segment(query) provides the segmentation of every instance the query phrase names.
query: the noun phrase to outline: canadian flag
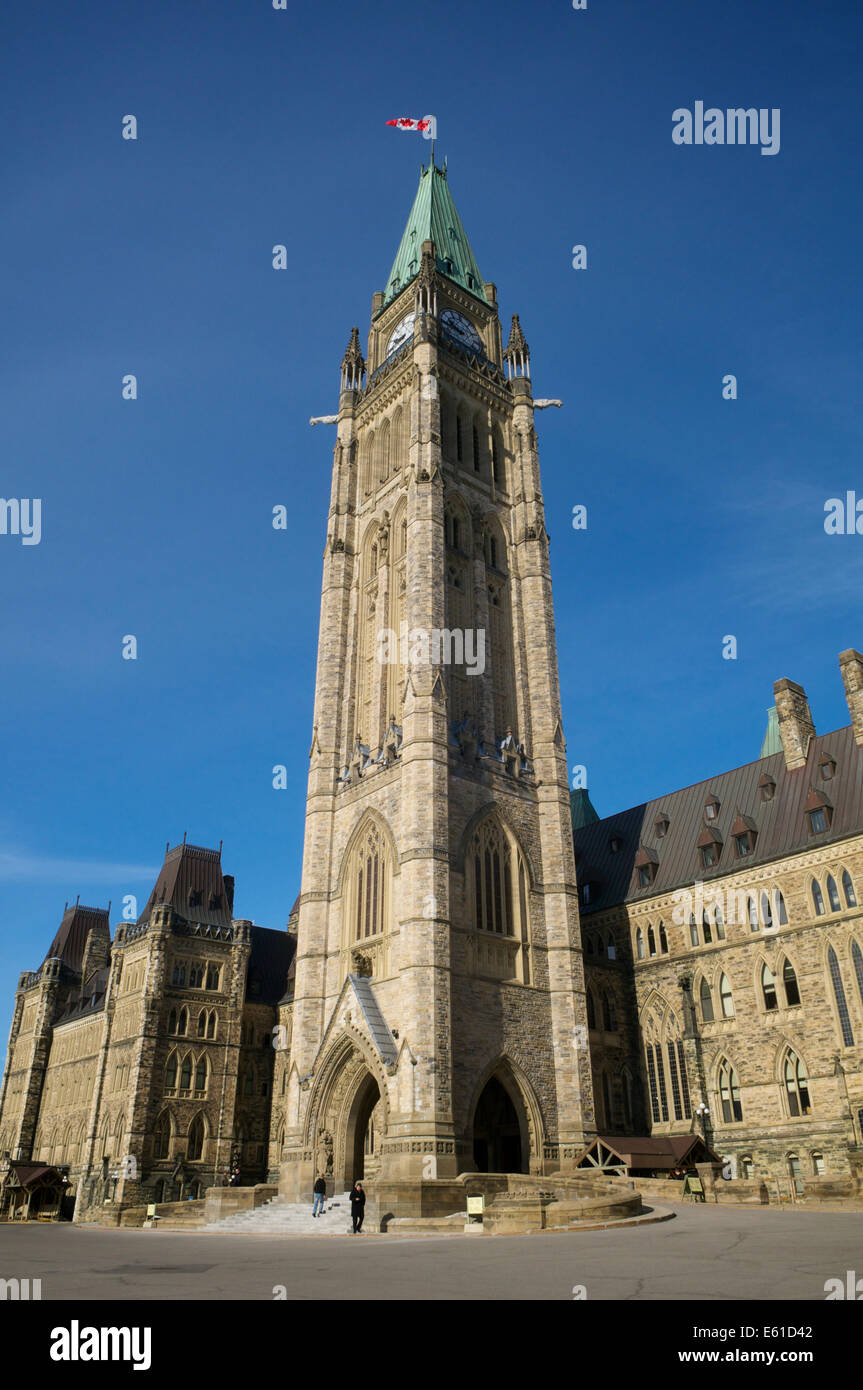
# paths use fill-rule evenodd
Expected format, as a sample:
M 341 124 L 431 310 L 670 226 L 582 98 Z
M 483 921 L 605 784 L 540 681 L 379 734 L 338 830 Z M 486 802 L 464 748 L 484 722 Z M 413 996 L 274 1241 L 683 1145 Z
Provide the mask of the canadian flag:
M 387 121 L 386 125 L 407 131 L 420 131 L 426 139 L 436 139 L 436 118 L 431 114 L 420 119 L 404 118 L 398 118 Z

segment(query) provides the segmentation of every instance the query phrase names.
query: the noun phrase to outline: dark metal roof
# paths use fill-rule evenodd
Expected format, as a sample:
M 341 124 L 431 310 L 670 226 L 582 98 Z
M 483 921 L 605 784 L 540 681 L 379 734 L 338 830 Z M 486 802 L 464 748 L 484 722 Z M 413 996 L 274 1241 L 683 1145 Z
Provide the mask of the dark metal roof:
M 89 979 L 84 990 L 71 996 L 63 1009 L 54 1020 L 55 1026 L 90 1014 L 100 1012 L 104 1006 L 110 970 L 104 967 Z
M 233 882 L 228 886 L 222 873 L 220 851 L 184 843 L 166 851 L 164 863 L 145 907 L 138 921 L 148 921 L 153 908 L 160 903 L 169 903 L 184 920 L 229 928 L 232 920 L 232 900 Z
M 279 1003 L 285 993 L 288 974 L 296 948 L 296 939 L 286 932 L 252 925 L 251 930 L 251 950 L 247 974 L 246 997 L 249 1002 L 258 1002 L 273 1005 Z
M 788 772 L 782 752 L 774 754 L 588 825 L 574 833 L 578 883 L 591 883 L 590 903 L 580 909 L 585 916 L 624 902 L 645 900 L 701 879 L 706 882 L 818 845 L 839 841 L 863 831 L 863 749 L 857 745 L 850 725 L 812 739 L 805 767 Z M 739 816 L 751 818 L 757 828 L 754 851 L 743 858 L 736 858 L 731 828 Z M 812 836 L 806 810 L 812 791 L 834 807 L 829 830 Z M 719 832 L 718 862 L 713 868 L 702 868 L 697 843 L 705 826 Z M 658 861 L 652 883 L 640 888 L 634 870 L 636 857 L 641 846 L 655 850 Z M 775 784 L 774 798 L 762 802 L 758 784 L 766 773 Z M 837 762 L 834 776 L 825 782 L 820 775 L 820 764 L 827 753 Z M 715 818 L 707 821 L 703 810 L 711 795 L 721 804 Z M 665 836 L 657 837 L 655 823 L 663 813 L 669 821 Z M 616 853 L 609 848 L 613 836 L 621 843 Z
M 706 1146 L 699 1134 L 655 1136 L 597 1136 L 587 1153 L 599 1143 L 614 1151 L 625 1165 L 631 1169 L 648 1168 L 673 1168 L 681 1164 L 696 1150 L 701 1149 L 710 1161 L 718 1161 L 716 1154 Z
M 71 970 L 77 973 L 81 971 L 86 940 L 93 928 L 100 928 L 110 934 L 108 910 L 75 904 L 66 908 L 55 937 L 44 959 L 59 958 Z

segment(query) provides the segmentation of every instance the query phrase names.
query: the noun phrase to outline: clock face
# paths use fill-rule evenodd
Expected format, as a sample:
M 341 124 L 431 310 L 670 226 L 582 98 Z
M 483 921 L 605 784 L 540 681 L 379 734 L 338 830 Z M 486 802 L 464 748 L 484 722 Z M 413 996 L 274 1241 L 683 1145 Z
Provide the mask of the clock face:
M 458 345 L 470 351 L 477 352 L 481 351 L 481 341 L 472 323 L 462 314 L 452 309 L 445 309 L 440 316 L 442 328 L 445 334 Z
M 386 356 L 390 356 L 397 351 L 412 337 L 415 319 L 415 313 L 411 312 L 398 323 L 389 340 L 387 347 Z

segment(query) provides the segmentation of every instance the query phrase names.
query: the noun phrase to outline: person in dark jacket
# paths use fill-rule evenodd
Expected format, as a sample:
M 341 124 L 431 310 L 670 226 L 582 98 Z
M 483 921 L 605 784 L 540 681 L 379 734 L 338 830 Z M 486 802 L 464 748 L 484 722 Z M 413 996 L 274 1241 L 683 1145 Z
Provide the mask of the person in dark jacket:
M 319 1214 L 323 1214 L 325 1209 L 326 1187 L 326 1180 L 323 1174 L 319 1174 L 314 1185 L 314 1196 L 312 1216 L 314 1218 Z
M 360 1182 L 356 1182 L 349 1195 L 350 1200 L 352 1223 L 352 1233 L 361 1233 L 364 1215 L 364 1209 L 366 1201 L 366 1195 Z

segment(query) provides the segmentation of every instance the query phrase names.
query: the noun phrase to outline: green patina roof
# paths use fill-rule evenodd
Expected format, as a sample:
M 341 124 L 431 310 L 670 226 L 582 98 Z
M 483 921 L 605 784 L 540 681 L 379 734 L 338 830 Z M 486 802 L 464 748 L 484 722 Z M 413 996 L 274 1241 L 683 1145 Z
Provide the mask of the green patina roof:
M 420 270 L 422 243 L 427 240 L 435 242 L 438 271 L 484 302 L 484 284 L 475 258 L 450 192 L 445 169 L 432 164 L 422 168 L 418 190 L 386 285 L 384 305 L 389 304 Z
M 571 819 L 573 831 L 579 830 L 590 824 L 597 822 L 599 818 L 597 813 L 591 802 L 586 788 L 570 790 Z
M 760 757 L 763 758 L 782 751 L 782 745 L 776 706 L 768 708 L 768 723 L 761 749 Z

